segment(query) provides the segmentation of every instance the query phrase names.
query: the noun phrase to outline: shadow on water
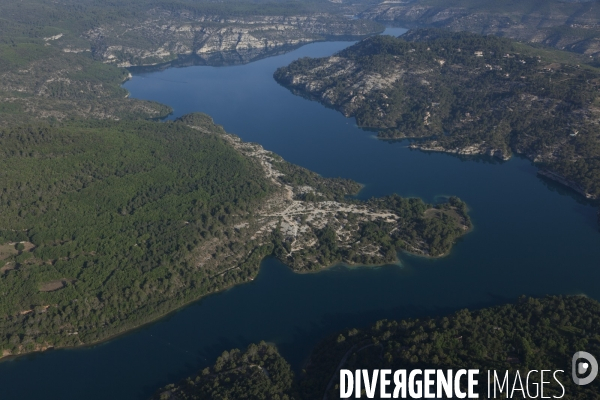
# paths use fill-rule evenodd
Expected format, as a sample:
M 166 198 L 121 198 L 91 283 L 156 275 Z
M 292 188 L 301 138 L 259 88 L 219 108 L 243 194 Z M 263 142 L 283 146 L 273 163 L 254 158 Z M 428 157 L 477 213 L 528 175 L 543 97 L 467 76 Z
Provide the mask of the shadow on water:
M 182 68 L 196 66 L 202 66 L 221 67 L 242 65 L 261 60 L 267 58 L 285 54 L 297 49 L 306 45 L 305 43 L 300 43 L 295 45 L 286 45 L 273 48 L 258 48 L 243 50 L 228 51 L 199 54 L 180 55 L 173 60 L 166 62 L 152 65 L 142 66 L 131 66 L 126 69 L 133 74 L 146 74 L 163 71 L 172 68 Z M 324 38 L 324 41 L 353 42 L 358 41 L 369 36 L 360 36 L 349 35 L 345 36 L 329 36 Z M 403 29 L 397 28 L 395 30 L 403 31 Z
M 283 46 L 272 49 L 250 49 L 246 51 L 235 51 L 201 54 L 179 55 L 176 59 L 166 62 L 158 64 L 145 66 L 133 66 L 126 68 L 133 74 L 146 74 L 163 71 L 170 68 L 182 68 L 194 66 L 206 66 L 219 67 L 241 65 L 257 61 L 266 58 L 284 54 L 303 46 L 303 44 L 289 46 Z
M 356 313 L 329 314 L 324 316 L 322 325 L 315 324 L 309 329 L 297 328 L 289 342 L 279 343 L 277 346 L 280 352 L 291 364 L 295 372 L 299 373 L 309 359 L 311 351 L 318 343 L 326 337 L 352 328 L 363 329 L 369 328 L 375 321 L 384 320 L 399 320 L 412 318 L 435 317 L 448 315 L 464 307 L 447 307 L 439 306 L 431 308 L 426 308 L 417 304 L 408 304 L 392 308 L 387 312 L 375 311 Z M 493 300 L 472 304 L 469 308 L 474 309 L 494 306 L 508 303 L 515 300 L 504 296 L 489 294 Z

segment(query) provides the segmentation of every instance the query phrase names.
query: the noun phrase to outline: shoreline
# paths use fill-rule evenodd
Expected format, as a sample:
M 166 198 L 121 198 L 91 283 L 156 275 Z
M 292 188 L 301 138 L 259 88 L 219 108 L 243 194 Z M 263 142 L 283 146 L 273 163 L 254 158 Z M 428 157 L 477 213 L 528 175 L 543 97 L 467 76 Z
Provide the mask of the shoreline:
M 258 211 L 264 220 L 263 225 L 254 235 L 269 234 L 264 228 L 281 218 L 286 218 L 290 226 L 294 223 L 296 214 L 314 216 L 323 214 L 330 215 L 340 212 L 353 213 L 367 220 L 392 217 L 393 222 L 397 222 L 400 217 L 392 211 L 372 208 L 365 201 L 358 205 L 352 202 L 344 203 L 326 199 L 318 202 L 310 202 L 292 199 L 299 186 L 292 186 L 278 179 L 281 173 L 274 162 L 282 159 L 276 154 L 266 150 L 260 144 L 245 142 L 237 136 L 216 130 L 207 130 L 203 126 L 188 125 L 188 127 L 223 138 L 227 142 L 242 155 L 259 162 L 263 169 L 267 180 L 271 180 L 275 187 L 280 188 L 271 199 L 273 203 Z M 189 297 L 178 300 L 174 297 L 163 302 L 164 308 L 155 306 L 154 311 L 146 314 L 143 307 L 133 310 L 129 316 L 130 320 L 124 320 L 122 325 L 109 326 L 106 333 L 101 326 L 87 331 L 78 337 L 77 344 L 60 345 L 61 340 L 57 340 L 53 343 L 46 342 L 37 346 L 31 350 L 27 350 L 22 346 L 17 347 L 14 353 L 7 349 L 0 355 L 0 362 L 29 354 L 40 353 L 53 349 L 70 349 L 90 347 L 104 343 L 158 321 L 206 297 L 252 281 L 257 277 L 265 257 L 257 261 L 258 273 L 245 277 L 240 275 L 235 277 L 236 283 L 217 285 L 203 293 L 194 292 L 189 293 Z M 320 272 L 341 264 L 349 267 L 365 267 L 370 268 L 400 263 L 400 252 L 433 259 L 442 258 L 450 254 L 453 246 L 457 239 L 470 232 L 463 220 L 455 220 L 457 227 L 461 229 L 446 252 L 435 256 L 425 253 L 432 249 L 415 247 L 406 242 L 403 249 L 396 248 L 395 260 L 390 262 L 384 261 L 385 255 L 377 253 L 373 258 L 374 264 L 336 262 L 328 265 L 323 265 L 315 271 L 304 270 L 300 267 L 294 268 L 284 260 L 279 260 L 293 272 L 298 274 Z M 346 195 L 351 198 L 356 198 L 366 185 L 358 182 L 355 193 Z M 219 272 L 224 273 L 237 267 L 233 267 Z M 268 244 L 272 240 L 266 237 Z
M 560 184 L 573 190 L 584 197 L 589 200 L 598 200 L 598 196 L 593 195 L 589 193 L 577 183 L 557 173 L 547 169 L 541 168 L 537 170 L 537 175 L 544 177 Z
M 258 273 L 242 282 L 232 284 L 215 291 L 204 294 L 197 298 L 184 303 L 169 311 L 146 321 L 135 327 L 127 329 L 96 341 L 75 346 L 49 346 L 42 350 L 37 350 L 15 354 L 0 356 L 0 363 L 13 361 L 19 358 L 32 355 L 45 353 L 49 351 L 60 350 L 74 350 L 90 348 L 105 344 L 120 337 L 131 334 L 146 327 L 185 309 L 185 308 L 210 296 L 219 294 L 238 286 L 244 285 L 252 282 L 257 278 L 260 273 L 260 267 Z M 354 264 L 343 262 L 338 262 L 324 267 L 316 271 L 296 271 L 288 265 L 271 254 L 261 259 L 260 264 L 270 257 L 274 258 L 292 272 L 299 275 L 310 274 L 317 274 L 331 269 L 337 266 L 341 266 L 349 270 L 361 268 L 375 268 L 389 266 L 403 267 L 401 259 L 398 254 L 406 254 L 415 257 L 437 260 L 449 256 L 452 252 L 452 248 L 447 252 L 437 256 L 413 253 L 406 250 L 398 250 L 395 263 L 359 264 Z M 458 238 L 461 238 L 472 231 L 474 227 L 473 225 Z
M 527 159 L 531 162 L 533 166 L 537 168 L 536 175 L 543 177 L 560 184 L 565 187 L 571 189 L 578 194 L 584 197 L 585 199 L 595 201 L 600 199 L 600 197 L 592 194 L 588 192 L 576 182 L 567 178 L 560 174 L 537 164 L 531 157 L 524 154 L 515 153 L 519 156 Z M 411 149 L 427 152 L 447 153 L 457 156 L 473 157 L 480 156 L 487 156 L 496 158 L 502 161 L 509 161 L 513 156 L 504 156 L 502 157 L 495 153 L 501 150 L 488 149 L 488 151 L 470 152 L 464 152 L 465 148 L 461 149 L 447 149 L 441 146 L 437 147 L 426 147 L 416 144 L 412 144 L 408 146 Z M 382 140 L 395 140 L 397 139 L 378 138 Z M 412 139 L 407 137 L 406 139 Z
M 457 148 L 449 149 L 442 146 L 436 146 L 434 141 L 430 146 L 415 144 L 409 145 L 409 148 L 428 152 L 436 152 L 452 154 L 459 156 L 487 156 L 496 158 L 502 161 L 509 161 L 512 155 L 505 155 L 503 151 L 499 149 L 489 148 L 482 148 L 481 146 L 473 145 L 462 148 Z
M 139 330 L 145 327 L 158 322 L 162 319 L 171 316 L 196 302 L 200 301 L 209 296 L 221 293 L 231 289 L 234 287 L 246 284 L 252 282 L 257 276 L 249 278 L 247 281 L 230 285 L 222 288 L 216 291 L 210 292 L 200 296 L 200 297 L 182 304 L 164 314 L 151 319 L 137 326 L 109 336 L 100 340 L 75 346 L 50 346 L 42 350 L 38 350 L 12 355 L 0 356 L 0 363 L 13 360 L 25 356 L 44 353 L 53 350 L 72 350 L 89 348 L 105 344 L 122 336 L 134 333 Z M 263 259 L 261 263 L 265 260 Z
M 144 315 L 138 321 L 135 317 L 137 312 L 142 312 L 141 309 L 130 314 L 133 321 L 130 326 L 126 321 L 123 328 L 114 327 L 113 333 L 102 334 L 101 328 L 84 333 L 98 338 L 89 342 L 85 342 L 80 338 L 80 344 L 61 346 L 54 343 L 45 343 L 32 351 L 27 351 L 21 348 L 17 354 L 8 354 L 0 356 L 0 362 L 31 354 L 44 352 L 53 349 L 70 349 L 92 347 L 133 332 L 183 309 L 195 302 L 200 301 L 206 297 L 252 281 L 260 274 L 260 266 L 266 258 L 264 256 L 258 263 L 258 272 L 247 277 L 241 277 L 239 282 L 225 285 L 203 293 L 192 294 L 188 300 L 184 299 L 180 302 L 173 301 L 173 305 L 168 305 L 162 310 L 158 310 L 154 313 Z M 266 177 L 272 179 L 275 184 L 283 185 L 282 192 L 274 197 L 291 196 L 295 188 L 277 181 L 274 175 L 272 161 L 260 157 L 264 153 L 270 157 L 274 157 L 273 153 L 265 151 L 260 145 L 244 142 L 234 135 L 223 133 L 225 140 L 229 139 L 233 147 L 247 156 L 258 158 L 265 169 Z M 348 268 L 359 267 L 365 267 L 370 268 L 401 263 L 399 255 L 402 252 L 416 256 L 434 259 L 445 257 L 450 253 L 455 242 L 452 243 L 447 252 L 436 256 L 432 256 L 421 252 L 415 247 L 413 252 L 406 249 L 396 249 L 395 261 L 389 262 L 383 261 L 383 254 L 379 255 L 380 262 L 372 264 L 355 264 L 337 261 L 328 265 L 324 265 L 316 271 L 295 269 L 284 260 L 277 259 L 293 272 L 299 274 L 320 272 L 339 265 L 344 265 Z M 456 221 L 457 225 L 464 228 L 456 240 L 471 231 L 461 221 Z M 366 209 L 349 210 L 345 211 L 369 214 L 373 210 Z M 358 189 L 351 197 L 356 197 L 366 185 L 360 183 Z M 220 272 L 225 273 L 237 267 L 233 267 Z M 267 213 L 265 217 L 277 217 L 277 215 L 271 215 Z M 355 206 L 348 202 L 346 208 Z M 322 212 L 332 212 L 324 208 Z M 321 209 L 310 210 L 311 213 Z M 284 211 L 290 207 L 288 203 Z M 330 204 L 329 200 L 322 203 Z M 382 216 L 376 213 L 376 217 Z M 273 256 L 273 252 L 267 256 Z

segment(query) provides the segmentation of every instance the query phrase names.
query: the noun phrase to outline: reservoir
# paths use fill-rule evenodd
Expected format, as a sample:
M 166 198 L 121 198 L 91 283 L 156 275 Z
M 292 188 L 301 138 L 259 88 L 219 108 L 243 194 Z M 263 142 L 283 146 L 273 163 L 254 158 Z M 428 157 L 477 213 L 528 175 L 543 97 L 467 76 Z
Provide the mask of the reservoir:
M 312 346 L 324 336 L 346 328 L 366 326 L 378 320 L 449 313 L 462 308 L 477 308 L 514 301 L 520 295 L 583 294 L 600 300 L 600 236 L 596 222 L 596 207 L 572 191 L 536 176 L 536 168 L 527 160 L 516 157 L 505 163 L 489 158 L 461 158 L 451 155 L 410 150 L 406 141 L 387 142 L 376 139 L 373 133 L 356 128 L 355 121 L 319 104 L 297 96 L 272 80 L 273 71 L 300 57 L 328 56 L 348 46 L 353 42 L 312 43 L 285 54 L 242 65 L 221 67 L 197 66 L 136 73 L 124 86 L 133 97 L 158 101 L 174 108 L 173 118 L 196 110 L 210 115 L 229 132 L 239 135 L 243 140 L 256 142 L 290 161 L 329 177 L 351 178 L 365 185 L 359 198 L 393 194 L 420 197 L 429 203 L 454 194 L 468 203 L 475 228 L 455 245 L 450 255 L 436 260 L 401 254 L 399 265 L 348 268 L 340 265 L 315 274 L 296 274 L 274 259 L 266 259 L 256 280 L 205 298 L 161 320 L 123 336 L 90 348 L 59 350 L 25 356 L 0 363 L 0 399 L 146 399 L 160 387 L 183 378 L 214 362 L 220 352 L 262 340 L 275 343 L 295 369 L 300 369 Z M 400 34 L 403 30 L 395 29 L 387 33 Z

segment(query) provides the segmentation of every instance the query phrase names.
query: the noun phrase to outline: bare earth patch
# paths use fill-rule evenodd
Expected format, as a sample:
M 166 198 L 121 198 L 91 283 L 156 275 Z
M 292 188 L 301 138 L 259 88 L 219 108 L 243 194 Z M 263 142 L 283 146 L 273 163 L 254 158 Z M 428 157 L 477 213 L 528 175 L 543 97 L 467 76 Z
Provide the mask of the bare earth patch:
M 0 261 L 8 259 L 21 253 L 16 249 L 17 242 L 10 242 L 0 245 Z M 4 266 L 0 267 L 0 276 L 7 272 L 16 268 L 16 265 L 14 261 L 8 260 Z M 32 251 L 35 247 L 34 243 L 28 242 L 18 242 L 21 244 L 23 244 L 24 248 L 21 252 L 28 252 Z
M 14 247 L 19 243 L 14 242 L 11 242 L 0 245 L 0 260 L 3 260 L 7 258 L 18 254 L 20 252 Z M 23 252 L 28 252 L 34 249 L 35 245 L 30 242 L 18 242 L 21 244 L 23 244 L 24 248 Z
M 24 246 L 24 250 L 22 251 L 26 252 L 31 251 L 36 247 L 33 243 L 29 242 L 21 242 Z
M 5 243 L 7 244 L 0 245 L 0 260 L 3 260 L 11 256 L 18 254 L 18 252 L 15 248 L 15 245 L 11 243 Z
M 43 292 L 50 292 L 62 289 L 62 288 L 67 287 L 65 286 L 69 283 L 76 281 L 71 279 L 66 279 L 62 279 L 53 281 L 45 283 L 40 287 L 40 291 Z

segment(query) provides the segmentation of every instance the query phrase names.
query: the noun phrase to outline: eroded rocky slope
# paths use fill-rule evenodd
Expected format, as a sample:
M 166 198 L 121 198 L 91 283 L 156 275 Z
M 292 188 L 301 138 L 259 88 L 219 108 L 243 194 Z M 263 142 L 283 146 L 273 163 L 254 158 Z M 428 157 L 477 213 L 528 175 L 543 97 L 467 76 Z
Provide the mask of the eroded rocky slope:
M 408 26 L 426 26 L 444 28 L 456 31 L 467 31 L 483 34 L 492 34 L 537 43 L 541 43 L 563 49 L 596 56 L 600 53 L 600 8 L 597 1 L 582 0 L 566 1 L 553 0 L 540 2 L 527 0 L 518 2 L 495 1 L 487 0 L 475 2 L 464 0 L 441 1 L 433 0 L 402 0 L 398 1 L 385 1 L 363 12 L 360 17 L 387 22 L 393 21 Z
M 328 37 L 363 36 L 381 31 L 381 26 L 370 21 L 352 20 L 343 16 L 322 13 L 309 15 L 283 16 L 224 17 L 216 15 L 199 15 L 183 11 L 175 12 L 158 9 L 152 9 L 139 21 L 116 24 L 105 24 L 84 32 L 82 36 L 90 41 L 94 55 L 101 60 L 123 66 L 155 64 L 171 60 L 179 55 L 195 54 L 202 57 L 215 53 L 233 53 L 249 59 L 257 58 L 257 54 L 268 52 L 278 48 L 295 46 L 324 39 Z
M 410 137 L 427 139 L 411 144 L 415 148 L 466 155 L 487 154 L 507 160 L 513 152 L 524 154 L 544 168 L 546 176 L 570 186 L 588 198 L 598 198 L 600 194 L 600 112 L 597 96 L 600 73 L 593 68 L 556 61 L 557 55 L 550 52 L 544 52 L 497 37 L 435 30 L 414 30 L 402 38 L 382 37 L 369 38 L 329 58 L 299 60 L 275 72 L 276 79 L 296 92 L 338 109 L 348 116 L 354 116 L 360 126 L 377 129 L 380 137 L 389 139 Z

